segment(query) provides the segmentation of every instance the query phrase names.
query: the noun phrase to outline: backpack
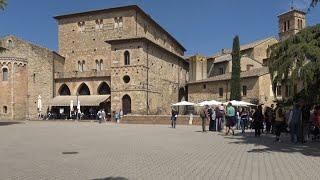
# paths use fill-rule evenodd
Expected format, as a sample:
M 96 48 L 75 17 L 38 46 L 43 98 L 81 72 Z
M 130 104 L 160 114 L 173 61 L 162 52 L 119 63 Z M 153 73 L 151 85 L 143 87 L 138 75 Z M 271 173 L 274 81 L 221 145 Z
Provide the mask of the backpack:
M 206 115 L 204 111 L 205 110 L 201 110 L 199 115 L 200 115 L 201 118 L 205 118 L 206 116 Z

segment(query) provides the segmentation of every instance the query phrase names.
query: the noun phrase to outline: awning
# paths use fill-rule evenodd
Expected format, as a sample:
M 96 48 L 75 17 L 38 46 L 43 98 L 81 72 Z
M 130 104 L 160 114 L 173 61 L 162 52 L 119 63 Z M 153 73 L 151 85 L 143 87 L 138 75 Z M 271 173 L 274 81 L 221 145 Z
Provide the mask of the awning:
M 85 96 L 78 96 L 78 100 L 80 101 L 81 106 L 99 106 L 99 104 L 105 101 L 109 100 L 110 96 L 111 95 L 87 95 Z M 55 96 L 52 101 L 51 106 L 70 106 L 71 99 L 73 102 L 77 102 L 77 96 Z

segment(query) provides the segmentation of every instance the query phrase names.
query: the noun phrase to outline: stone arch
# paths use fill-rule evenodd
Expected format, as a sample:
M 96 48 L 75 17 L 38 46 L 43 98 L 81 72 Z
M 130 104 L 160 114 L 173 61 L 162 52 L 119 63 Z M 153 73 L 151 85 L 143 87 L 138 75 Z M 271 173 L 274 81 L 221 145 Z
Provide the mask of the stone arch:
M 122 99 L 122 107 L 123 113 L 124 115 L 128 114 L 132 112 L 131 107 L 131 97 L 127 94 L 123 96 Z
M 109 85 L 105 82 L 103 82 L 98 86 L 97 90 L 97 94 L 102 95 L 111 94 L 111 90 Z
M 84 83 L 83 83 L 78 87 L 77 92 L 77 94 L 80 95 L 90 95 L 91 94 L 90 91 L 89 87 Z
M 64 85 L 61 85 L 58 91 L 59 95 L 62 96 L 68 96 L 69 95 L 70 97 L 71 93 L 69 88 L 66 84 L 62 84 Z

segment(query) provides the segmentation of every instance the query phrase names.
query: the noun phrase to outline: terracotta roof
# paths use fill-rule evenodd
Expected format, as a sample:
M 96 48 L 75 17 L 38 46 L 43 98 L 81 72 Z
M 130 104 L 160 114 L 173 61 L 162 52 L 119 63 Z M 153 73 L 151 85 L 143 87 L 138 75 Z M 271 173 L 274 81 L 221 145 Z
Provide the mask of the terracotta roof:
M 279 16 L 277 17 L 282 16 L 289 13 L 293 12 L 297 12 L 305 15 L 307 13 L 305 11 L 297 9 L 290 9 L 290 10 L 285 12 L 278 15 Z
M 253 69 L 249 71 L 241 72 L 241 78 L 258 77 L 262 76 L 269 73 L 269 71 L 268 67 L 261 67 L 263 68 L 259 68 Z M 189 84 L 206 83 L 210 82 L 221 81 L 230 80 L 231 78 L 231 73 L 226 73 L 226 74 L 215 76 L 202 80 L 194 81 L 187 83 Z
M 269 40 L 274 39 L 276 38 L 274 37 L 269 37 L 264 39 L 263 39 L 252 42 L 248 44 L 245 44 L 240 46 L 240 50 L 242 51 L 253 48 Z M 224 49 L 225 53 L 222 53 L 221 51 L 211 56 L 213 57 L 210 58 L 216 58 L 220 56 L 226 55 L 227 54 L 231 54 L 232 51 L 229 49 Z
M 125 10 L 129 10 L 133 9 L 142 14 L 142 16 L 143 16 L 149 20 L 158 28 L 162 30 L 167 35 L 175 42 L 177 43 L 179 47 L 183 49 L 183 51 L 186 51 L 186 49 L 168 32 L 162 27 L 153 19 L 152 19 L 150 15 L 149 15 L 140 8 L 139 6 L 135 5 L 128 5 L 130 6 L 113 7 L 115 8 L 100 9 L 84 12 L 73 13 L 69 14 L 55 16 L 54 19 L 58 20 L 71 17 L 80 16 L 86 16 L 89 14 L 96 14 L 108 12 L 112 11 Z

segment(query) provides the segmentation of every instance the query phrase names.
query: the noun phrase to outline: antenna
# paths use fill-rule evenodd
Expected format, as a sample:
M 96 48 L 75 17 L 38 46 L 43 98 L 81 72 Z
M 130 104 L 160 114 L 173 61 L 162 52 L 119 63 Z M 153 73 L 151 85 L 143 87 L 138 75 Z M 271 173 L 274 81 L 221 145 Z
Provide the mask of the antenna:
M 291 10 L 295 9 L 294 8 L 294 0 L 292 0 L 291 3 Z

